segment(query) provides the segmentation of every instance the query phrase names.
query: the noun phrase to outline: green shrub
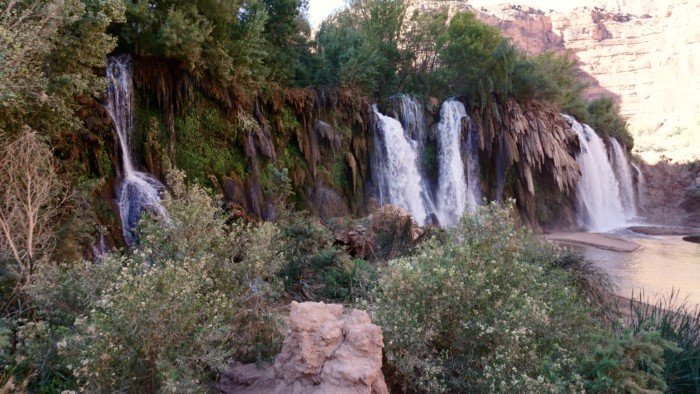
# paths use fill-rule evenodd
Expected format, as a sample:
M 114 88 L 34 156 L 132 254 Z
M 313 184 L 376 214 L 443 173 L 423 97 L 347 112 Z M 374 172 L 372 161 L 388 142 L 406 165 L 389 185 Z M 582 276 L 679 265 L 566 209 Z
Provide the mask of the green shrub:
M 627 121 L 622 118 L 619 112 L 619 107 L 616 105 L 611 97 L 604 96 L 590 102 L 587 109 L 589 114 L 589 124 L 599 135 L 611 138 L 615 138 L 628 149 L 631 150 L 634 144 L 634 140 L 628 129 Z
M 627 329 L 620 338 L 606 333 L 594 339 L 597 344 L 594 350 L 585 360 L 580 363 L 580 370 L 586 381 L 585 388 L 591 392 L 657 393 L 666 391 L 667 387 L 663 374 L 665 365 L 664 352 L 677 352 L 678 348 L 671 342 L 662 338 L 659 332 L 654 331 L 650 326 L 636 332 Z
M 333 245 L 334 238 L 331 232 L 316 218 L 307 213 L 284 211 L 280 216 L 278 223 L 283 241 L 287 247 L 285 254 L 286 263 L 280 274 L 284 282 L 287 293 L 298 300 L 316 300 L 320 295 L 334 298 L 340 295 L 337 282 L 329 278 L 325 280 L 325 275 L 333 275 L 328 272 L 342 267 L 349 257 L 343 250 Z M 327 285 L 336 289 L 326 289 Z
M 380 273 L 376 299 L 375 319 L 383 328 L 387 363 L 393 378 L 406 390 L 417 392 L 558 392 L 566 389 L 579 390 L 583 384 L 575 373 L 577 355 L 585 353 L 587 342 L 596 323 L 590 319 L 590 310 L 580 298 L 565 272 L 555 267 L 559 250 L 524 229 L 517 229 L 513 219 L 514 212 L 512 204 L 505 210 L 493 205 L 481 208 L 474 216 L 466 215 L 457 227 L 449 231 L 449 236 L 441 242 L 430 240 L 419 246 L 415 255 L 391 261 Z
M 282 290 L 276 275 L 282 264 L 284 245 L 280 242 L 278 229 L 272 224 L 249 225 L 227 224 L 225 215 L 204 189 L 198 186 L 185 187 L 183 174 L 175 172 L 168 177 L 172 192 L 164 197 L 163 205 L 169 213 L 169 221 L 146 217 L 140 224 L 140 249 L 126 254 L 115 252 L 104 256 L 100 265 L 77 265 L 64 268 L 64 274 L 50 277 L 48 271 L 37 282 L 33 294 L 44 294 L 36 300 L 48 311 L 53 307 L 63 308 L 62 313 L 76 315 L 74 326 L 62 341 L 56 341 L 61 356 L 82 388 L 88 392 L 155 392 L 159 390 L 178 392 L 207 392 L 206 381 L 227 365 L 230 360 L 253 361 L 271 357 L 279 351 L 282 337 L 279 324 L 270 308 L 270 302 Z M 53 312 L 57 319 L 66 320 L 59 312 Z M 64 300 L 72 307 L 61 305 Z

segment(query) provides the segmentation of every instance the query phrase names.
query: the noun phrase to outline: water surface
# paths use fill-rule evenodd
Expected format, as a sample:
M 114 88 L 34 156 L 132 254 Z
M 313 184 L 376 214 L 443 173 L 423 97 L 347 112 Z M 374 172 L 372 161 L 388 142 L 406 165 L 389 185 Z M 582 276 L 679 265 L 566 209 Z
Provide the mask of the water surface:
M 641 244 L 642 248 L 636 252 L 626 253 L 608 251 L 586 246 L 580 248 L 588 259 L 603 267 L 613 278 L 619 287 L 617 293 L 622 296 L 629 297 L 633 294 L 638 297 L 640 291 L 653 300 L 661 296 L 668 296 L 672 290 L 679 291 L 681 300 L 687 298 L 689 303 L 700 305 L 700 244 L 683 241 L 681 236 L 644 236 L 615 234 L 615 235 Z

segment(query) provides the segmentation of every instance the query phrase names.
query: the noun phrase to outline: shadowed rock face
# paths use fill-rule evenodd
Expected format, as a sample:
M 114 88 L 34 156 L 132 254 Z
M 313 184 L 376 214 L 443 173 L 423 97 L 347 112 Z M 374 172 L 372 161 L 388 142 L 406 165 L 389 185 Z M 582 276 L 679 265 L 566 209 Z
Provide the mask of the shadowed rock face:
M 253 364 L 244 365 L 240 364 L 234 366 L 222 375 L 220 393 L 244 393 L 248 394 L 267 393 L 327 394 L 344 393 L 389 394 L 381 371 L 382 361 L 383 335 L 380 328 L 372 323 L 367 312 L 356 310 L 344 315 L 344 307 L 340 305 L 308 302 L 300 303 L 292 302 L 290 316 L 290 327 L 281 352 L 277 357 L 274 365 L 259 369 Z

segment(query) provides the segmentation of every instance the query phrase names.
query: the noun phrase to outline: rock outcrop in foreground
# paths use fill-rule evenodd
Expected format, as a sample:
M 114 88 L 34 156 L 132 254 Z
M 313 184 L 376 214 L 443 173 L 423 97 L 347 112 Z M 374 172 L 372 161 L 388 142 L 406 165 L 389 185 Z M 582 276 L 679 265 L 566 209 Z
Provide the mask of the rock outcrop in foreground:
M 254 364 L 237 364 L 223 374 L 221 379 L 220 392 L 230 394 L 284 393 L 305 394 L 383 394 L 388 392 L 381 369 L 382 359 L 383 338 L 381 329 L 370 321 L 369 315 L 365 311 L 355 310 L 346 314 L 342 305 L 307 302 L 303 303 L 292 302 L 290 316 L 289 330 L 281 352 L 273 365 L 260 369 Z

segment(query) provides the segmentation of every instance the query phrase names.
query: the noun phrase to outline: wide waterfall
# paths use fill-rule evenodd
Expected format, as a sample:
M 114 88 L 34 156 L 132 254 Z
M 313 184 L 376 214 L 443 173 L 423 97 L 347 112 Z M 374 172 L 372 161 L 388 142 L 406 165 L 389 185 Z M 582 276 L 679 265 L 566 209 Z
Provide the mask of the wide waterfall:
M 467 205 L 473 208 L 477 205 L 480 198 L 479 181 L 469 185 L 465 176 L 465 166 L 463 162 L 461 153 L 462 121 L 467 115 L 466 109 L 461 102 L 454 100 L 449 100 L 442 105 L 438 127 L 437 142 L 437 148 L 439 167 L 438 189 L 436 195 L 437 216 L 442 225 L 453 225 L 457 223 L 463 214 Z M 467 152 L 469 159 L 467 171 L 471 174 L 474 166 L 478 164 L 478 160 L 471 160 L 471 151 L 468 147 Z M 471 141 L 471 135 L 467 135 L 467 140 Z
M 620 197 L 619 185 L 607 155 L 604 142 L 589 126 L 580 123 L 570 116 L 563 115 L 572 126 L 573 130 L 578 134 L 581 146 L 581 153 L 576 157 L 581 170 L 581 175 L 577 192 L 577 210 L 579 225 L 588 230 L 602 232 L 623 227 L 626 221 Z
M 107 59 L 107 73 L 108 88 L 105 97 L 105 107 L 111 117 L 117 131 L 121 152 L 123 172 L 121 182 L 118 189 L 117 203 L 119 207 L 124 239 L 131 246 L 136 239 L 134 232 L 143 211 L 149 211 L 157 214 L 165 220 L 169 220 L 167 213 L 160 203 L 159 193 L 164 187 L 159 181 L 149 174 L 135 170 L 131 155 L 129 140 L 132 133 L 134 120 L 133 109 L 134 102 L 131 63 L 130 56 L 122 55 Z
M 378 148 L 378 153 L 376 158 L 377 164 L 375 170 L 378 180 L 380 199 L 382 205 L 387 203 L 396 204 L 407 210 L 419 225 L 425 224 L 426 217 L 433 212 L 432 205 L 427 192 L 423 186 L 423 178 L 420 173 L 418 161 L 419 157 L 416 150 L 417 143 L 408 139 L 401 124 L 398 120 L 381 114 L 375 104 L 373 108 L 377 121 L 376 144 Z
M 610 139 L 612 148 L 611 152 L 613 168 L 620 187 L 620 198 L 626 220 L 634 219 L 638 215 L 637 210 L 637 199 L 633 176 L 632 177 L 631 166 L 623 148 L 615 138 Z

